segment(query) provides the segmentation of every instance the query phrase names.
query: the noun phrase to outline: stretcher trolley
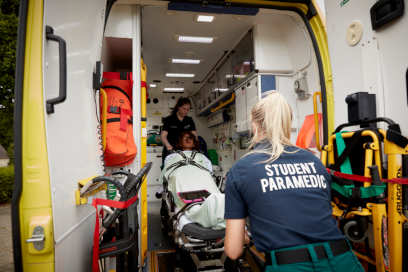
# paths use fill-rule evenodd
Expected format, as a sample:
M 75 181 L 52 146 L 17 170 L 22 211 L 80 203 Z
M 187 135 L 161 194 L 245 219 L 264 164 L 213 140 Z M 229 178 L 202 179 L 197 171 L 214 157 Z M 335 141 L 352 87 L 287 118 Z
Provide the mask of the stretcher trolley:
M 369 271 L 408 271 L 408 261 L 406 257 L 408 253 L 408 180 L 407 176 L 408 164 L 408 139 L 402 135 L 399 125 L 387 118 L 368 119 L 341 124 L 329 138 L 328 144 L 323 147 L 321 160 L 326 166 L 333 179 L 332 186 L 332 199 L 333 213 L 346 237 L 352 242 L 354 251 L 357 256 Z M 380 129 L 376 126 L 384 123 L 388 125 L 386 129 Z M 361 126 L 357 129 L 349 129 L 356 126 Z M 342 130 L 346 128 L 351 130 Z

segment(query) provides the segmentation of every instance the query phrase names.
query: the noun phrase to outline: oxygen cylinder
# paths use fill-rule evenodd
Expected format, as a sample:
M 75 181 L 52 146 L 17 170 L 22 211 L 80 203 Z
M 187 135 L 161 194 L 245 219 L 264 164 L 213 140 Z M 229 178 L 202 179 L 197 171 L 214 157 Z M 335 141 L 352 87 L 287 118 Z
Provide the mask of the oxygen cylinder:
M 106 195 L 107 199 L 112 200 L 114 200 L 116 196 L 117 192 L 116 188 L 113 184 L 109 183 L 107 185 Z

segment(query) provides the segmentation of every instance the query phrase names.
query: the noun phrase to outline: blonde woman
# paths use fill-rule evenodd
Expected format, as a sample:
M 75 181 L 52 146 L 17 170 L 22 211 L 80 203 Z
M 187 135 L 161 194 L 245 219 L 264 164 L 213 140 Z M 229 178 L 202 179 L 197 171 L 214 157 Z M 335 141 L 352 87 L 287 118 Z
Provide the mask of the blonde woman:
M 298 148 L 290 143 L 290 138 L 292 115 L 291 109 L 284 97 L 276 92 L 270 92 L 267 96 L 257 103 L 251 111 L 251 118 L 253 134 L 249 153 L 234 164 L 227 175 L 225 194 L 225 213 L 226 225 L 225 252 L 232 259 L 240 258 L 246 238 L 245 225 L 247 216 L 250 222 L 250 228 L 254 244 L 258 250 L 265 253 L 266 261 L 265 271 L 271 272 L 316 271 L 364 271 L 361 265 L 351 250 L 348 242 L 338 228 L 332 216 L 332 209 L 330 203 L 330 177 L 321 163 L 313 154 L 305 150 Z

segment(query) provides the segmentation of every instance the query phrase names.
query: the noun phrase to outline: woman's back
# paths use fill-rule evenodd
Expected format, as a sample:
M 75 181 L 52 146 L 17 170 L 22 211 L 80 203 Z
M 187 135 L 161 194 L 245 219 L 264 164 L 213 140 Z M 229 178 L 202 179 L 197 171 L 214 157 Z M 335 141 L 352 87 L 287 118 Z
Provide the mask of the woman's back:
M 314 155 L 307 151 L 294 147 L 285 146 L 285 150 L 290 152 L 283 152 L 280 157 L 271 163 L 264 163 L 270 155 L 259 153 L 253 153 L 246 156 L 237 162 L 228 173 L 226 188 L 230 193 L 226 195 L 226 212 L 226 218 L 241 218 L 249 215 L 252 235 L 257 249 L 265 252 L 281 248 L 323 241 L 340 239 L 344 238 L 331 215 L 330 196 L 330 177 L 321 163 Z M 240 198 L 240 201 L 233 201 L 234 207 L 227 207 L 231 203 L 227 197 Z M 266 144 L 262 144 L 255 147 L 255 149 L 264 148 Z

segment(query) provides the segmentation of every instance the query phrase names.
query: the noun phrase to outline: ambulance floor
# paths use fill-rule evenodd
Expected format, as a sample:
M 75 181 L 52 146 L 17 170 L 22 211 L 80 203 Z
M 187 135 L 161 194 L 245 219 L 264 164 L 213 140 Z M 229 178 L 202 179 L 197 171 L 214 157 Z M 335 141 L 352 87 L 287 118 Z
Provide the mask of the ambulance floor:
M 168 236 L 162 232 L 161 227 L 160 210 L 161 202 L 157 201 L 153 202 L 149 202 L 148 205 L 148 251 L 162 250 L 166 250 L 173 249 L 174 247 L 171 242 Z
M 176 261 L 176 251 L 170 239 L 167 235 L 162 232 L 161 227 L 160 210 L 161 202 L 157 201 L 158 202 L 148 202 L 148 252 L 149 250 L 148 259 L 148 269 L 145 271 L 154 272 L 165 272 L 169 271 L 173 272 L 177 266 Z
M 176 248 L 168 236 L 162 232 L 161 228 L 160 213 L 161 202 L 148 202 L 148 252 L 149 250 L 148 259 L 148 266 L 145 271 L 153 272 L 182 271 L 187 272 L 195 271 L 193 263 L 189 256 L 181 255 L 182 256 L 176 254 Z M 255 260 L 253 255 L 246 251 L 244 259 L 240 260 L 240 262 L 234 263 L 229 262 L 229 263 L 226 267 L 225 271 L 251 271 L 256 272 L 261 271 Z

